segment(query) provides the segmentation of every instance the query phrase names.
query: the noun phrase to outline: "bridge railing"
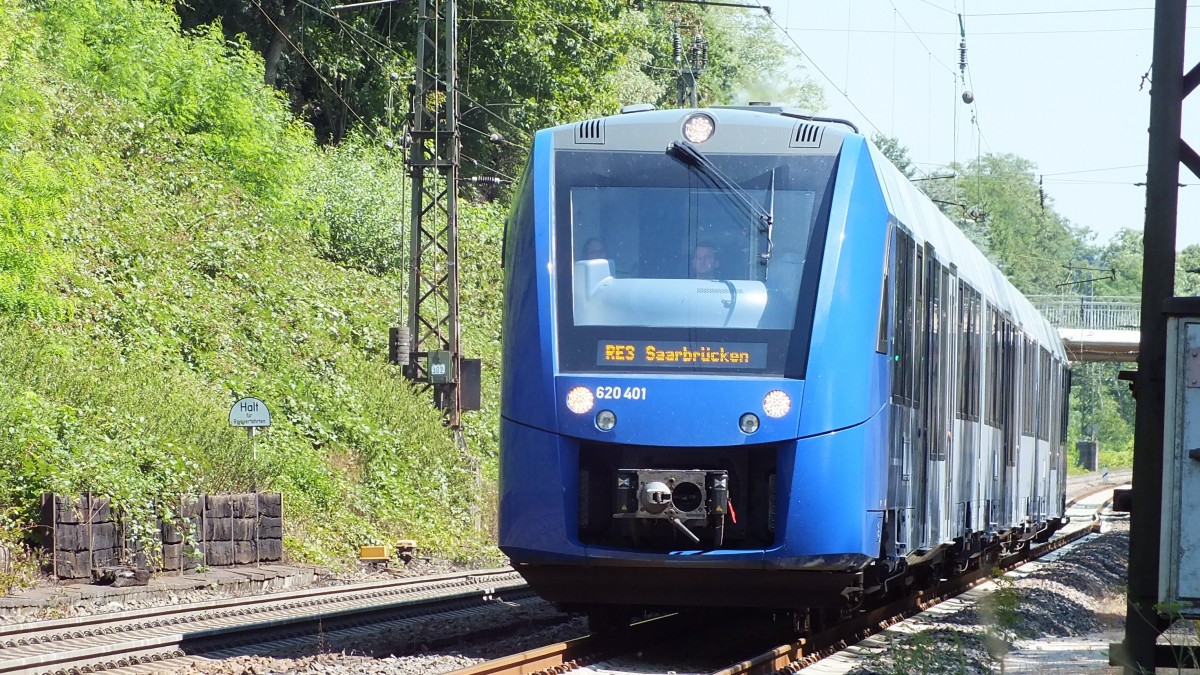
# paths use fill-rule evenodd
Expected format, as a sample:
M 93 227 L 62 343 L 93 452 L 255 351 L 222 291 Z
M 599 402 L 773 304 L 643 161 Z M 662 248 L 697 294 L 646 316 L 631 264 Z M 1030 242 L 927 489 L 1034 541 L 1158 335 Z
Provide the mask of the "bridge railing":
M 1097 330 L 1138 330 L 1140 326 L 1140 298 L 1136 297 L 1030 296 L 1030 301 L 1056 328 L 1067 328 Z

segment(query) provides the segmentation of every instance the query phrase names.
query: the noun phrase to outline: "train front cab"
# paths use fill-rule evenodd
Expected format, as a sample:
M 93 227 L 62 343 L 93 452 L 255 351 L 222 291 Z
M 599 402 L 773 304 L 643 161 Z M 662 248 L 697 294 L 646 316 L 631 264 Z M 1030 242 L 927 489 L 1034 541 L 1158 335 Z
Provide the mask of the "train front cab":
M 813 136 L 816 125 L 772 114 L 712 111 L 718 131 L 701 150 L 743 197 L 665 147 L 678 140 L 689 111 L 663 111 L 539 132 L 506 240 L 507 296 L 501 436 L 500 547 L 541 595 L 565 605 L 624 604 L 654 606 L 707 605 L 782 607 L 845 606 L 863 587 L 863 570 L 880 554 L 886 498 L 888 353 L 881 313 L 889 220 L 864 139 L 821 126 L 815 146 L 796 148 L 795 138 Z M 719 248 L 721 269 L 717 279 L 696 279 L 694 252 L 701 244 Z M 749 203 L 773 211 L 769 231 L 759 226 L 761 214 Z M 756 152 L 746 152 L 745 138 L 755 138 Z M 605 255 L 590 259 L 589 245 Z

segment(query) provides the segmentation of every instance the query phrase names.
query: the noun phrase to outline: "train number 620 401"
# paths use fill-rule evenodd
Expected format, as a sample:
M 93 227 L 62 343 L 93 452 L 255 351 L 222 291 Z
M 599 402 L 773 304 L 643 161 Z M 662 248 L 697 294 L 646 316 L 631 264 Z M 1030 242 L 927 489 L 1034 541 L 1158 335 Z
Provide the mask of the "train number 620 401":
M 644 387 L 628 387 L 622 388 L 618 386 L 600 386 L 596 388 L 595 395 L 596 399 L 615 399 L 638 400 L 646 400 L 647 396 L 647 389 Z

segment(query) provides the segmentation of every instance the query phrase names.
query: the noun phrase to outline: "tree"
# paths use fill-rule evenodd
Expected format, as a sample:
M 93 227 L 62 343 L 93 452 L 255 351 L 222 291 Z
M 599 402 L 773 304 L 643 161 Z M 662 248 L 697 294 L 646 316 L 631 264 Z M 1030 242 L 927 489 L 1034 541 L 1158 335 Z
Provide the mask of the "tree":
M 819 111 L 825 107 L 821 88 L 803 75 L 803 69 L 788 59 L 788 51 L 778 38 L 778 30 L 765 14 L 753 11 L 672 3 L 659 3 L 646 7 L 645 14 L 653 35 L 648 48 L 654 58 L 648 70 L 665 92 L 660 99 L 652 102 L 662 107 L 676 106 L 677 82 L 681 72 L 697 64 L 689 63 L 693 44 L 705 45 L 704 68 L 698 79 L 698 101 L 701 106 L 766 101 L 794 106 L 812 111 Z M 677 61 L 674 38 L 678 32 L 682 57 Z
M 637 11 L 611 0 L 475 0 L 460 3 L 458 74 L 464 162 L 468 172 L 517 174 L 533 129 L 614 113 L 623 104 L 643 102 L 674 106 L 677 73 L 670 30 L 673 20 L 685 25 L 685 34 L 707 39 L 708 67 L 701 79 L 701 102 L 720 105 L 763 94 L 818 111 L 823 104 L 819 89 L 788 66 L 786 52 L 766 18 L 742 11 L 664 4 Z M 403 131 L 415 51 L 418 0 L 404 0 L 334 12 L 332 0 L 215 0 L 206 3 L 176 4 L 186 29 L 218 22 L 229 38 L 241 34 L 264 58 L 264 79 L 281 89 L 322 142 L 339 142 L 351 128 L 399 139 Z
M 879 133 L 875 133 L 870 139 L 878 148 L 883 155 L 888 158 L 899 171 L 910 180 L 914 178 L 916 172 L 912 164 L 907 147 L 901 144 L 898 138 Z
M 1141 294 L 1144 249 L 1142 232 L 1123 228 L 1104 246 L 1097 249 L 1095 254 L 1089 257 L 1089 267 L 1095 268 L 1092 272 L 1096 277 L 1093 294 L 1099 296 L 1137 296 Z
M 963 214 L 962 220 L 974 220 L 975 236 L 983 239 L 990 255 L 1013 284 L 1025 294 L 1051 294 L 1059 291 L 1063 283 L 1069 282 L 1069 271 L 1086 253 L 1087 229 L 1074 226 L 1054 210 L 1052 198 L 1043 193 L 1035 178 L 1031 161 L 1011 154 L 987 154 L 964 165 L 952 164 L 948 170 L 955 175 L 952 191 Z
M 1200 245 L 1193 244 L 1185 248 L 1176 255 L 1176 271 L 1175 294 L 1179 296 L 1200 296 Z

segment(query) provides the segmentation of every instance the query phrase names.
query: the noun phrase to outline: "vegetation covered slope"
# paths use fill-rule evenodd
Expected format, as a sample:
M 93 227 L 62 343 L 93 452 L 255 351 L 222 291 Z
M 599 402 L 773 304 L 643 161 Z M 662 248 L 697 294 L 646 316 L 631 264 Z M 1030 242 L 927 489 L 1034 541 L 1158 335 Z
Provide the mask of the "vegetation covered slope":
M 285 494 L 285 550 L 298 560 L 350 561 L 358 544 L 410 537 L 441 555 L 486 556 L 494 507 L 500 308 L 499 250 L 504 208 L 490 203 L 459 204 L 464 354 L 484 360 L 484 411 L 465 416 L 464 443 L 455 443 L 426 392 L 417 391 L 386 363 L 386 330 L 404 310 L 408 204 L 399 119 L 412 64 L 415 2 L 338 17 L 318 5 L 285 0 L 173 3 L 166 0 L 0 0 L 0 393 L 0 538 L 14 543 L 31 529 L 41 493 L 87 491 L 108 495 L 147 524 L 182 492 L 276 490 Z M 674 70 L 648 63 L 670 47 L 670 34 L 649 27 L 681 20 L 699 31 L 697 9 L 640 12 L 603 0 L 480 1 L 463 21 L 464 159 L 477 174 L 516 175 L 531 128 L 610 111 L 621 103 L 669 98 Z M 707 20 L 715 52 L 725 54 L 703 99 L 725 99 L 737 72 L 781 66 L 782 50 L 739 38 L 768 26 L 718 12 Z M 271 408 L 273 427 L 253 440 L 226 422 L 231 403 L 244 396 L 258 396 Z M 514 133 L 514 139 L 487 145 L 491 132 Z
M 402 125 L 394 124 L 411 64 L 411 2 L 344 20 L 321 11 L 280 24 L 290 40 L 278 50 L 270 18 L 312 5 L 291 0 L 238 0 L 174 5 L 164 0 L 0 0 L 0 539 L 15 541 L 29 530 L 41 492 L 97 491 L 148 517 L 182 491 L 280 490 L 286 496 L 288 553 L 305 561 L 349 560 L 358 544 L 404 537 L 447 555 L 485 555 L 494 497 L 502 208 L 488 204 L 462 205 L 464 352 L 484 360 L 484 412 L 466 415 L 466 444 L 456 446 L 424 392 L 416 391 L 385 360 L 387 328 L 403 310 L 407 179 L 397 149 Z M 772 75 L 783 57 L 763 36 L 767 24 L 666 2 L 634 13 L 600 0 L 479 1 L 464 25 L 464 111 L 467 165 L 479 174 L 517 174 L 527 130 L 649 99 L 671 106 L 675 71 L 668 25 L 686 26 L 684 42 L 704 35 L 713 42 L 701 103 L 730 102 L 736 90 L 784 89 L 812 107 L 821 100 L 811 84 Z M 1056 214 L 1027 160 L 990 154 L 922 185 L 1027 293 L 1055 293 L 1083 280 L 1084 269 L 1112 269 L 1112 276 L 1088 284 L 1097 295 L 1139 292 L 1141 236 L 1131 231 L 1104 245 Z M 1128 451 L 1132 402 L 1123 383 L 1093 367 L 1077 383 L 1072 439 L 1092 420 L 1105 447 Z M 226 423 L 230 404 L 248 394 L 265 400 L 274 415 L 270 431 L 252 440 Z M 1180 274 L 1182 294 L 1200 289 L 1200 275 Z M 538 57 L 534 68 L 508 56 L 514 46 Z M 1183 251 L 1181 269 L 1196 268 L 1200 247 Z M 898 165 L 907 165 L 898 141 L 886 138 Z M 498 145 L 483 142 L 493 131 L 513 136 Z
M 407 537 L 447 554 L 476 555 L 485 550 L 489 493 L 480 487 L 490 462 L 454 444 L 425 393 L 416 391 L 385 361 L 387 328 L 400 312 L 403 255 L 393 242 L 407 214 L 400 198 L 405 178 L 398 160 L 360 138 L 335 149 L 318 149 L 278 95 L 262 84 L 262 59 L 244 44 L 227 42 L 218 25 L 183 34 L 170 4 L 117 0 L 27 3 L 0 0 L 0 430 L 0 500 L 10 541 L 29 527 L 40 493 L 95 490 L 146 516 L 179 491 L 281 490 L 285 497 L 287 551 L 305 561 L 347 560 L 357 544 Z M 495 208 L 464 209 L 464 271 L 473 287 L 499 288 L 495 259 L 502 217 Z M 253 440 L 226 422 L 231 403 L 242 396 L 257 396 L 271 407 L 273 426 Z M 467 303 L 484 317 L 466 336 L 469 351 L 487 358 L 494 351 L 497 299 L 486 295 Z M 485 440 L 495 432 L 474 418 L 468 438 Z

